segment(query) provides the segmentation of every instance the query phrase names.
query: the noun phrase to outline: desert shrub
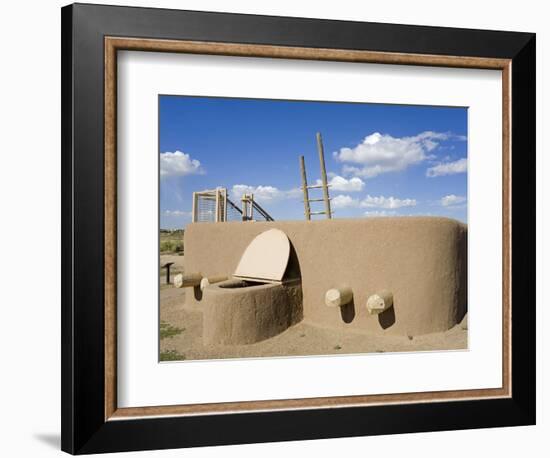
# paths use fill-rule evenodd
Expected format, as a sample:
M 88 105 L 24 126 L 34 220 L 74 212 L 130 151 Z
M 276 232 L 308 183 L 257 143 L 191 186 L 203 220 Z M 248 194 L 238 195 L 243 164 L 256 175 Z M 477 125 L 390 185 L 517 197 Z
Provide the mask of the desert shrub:
M 183 241 L 173 240 L 162 240 L 160 243 L 160 251 L 162 252 L 179 253 L 183 252 Z
M 173 326 L 166 322 L 161 322 L 160 325 L 160 338 L 161 340 L 165 338 L 171 338 L 182 333 L 185 329 L 180 328 Z
M 168 240 L 165 240 L 160 242 L 160 251 L 163 252 L 168 252 L 172 250 L 172 241 Z
M 176 350 L 165 350 L 167 351 L 162 351 L 160 354 L 160 361 L 172 361 L 185 360 L 185 356 L 181 354 Z

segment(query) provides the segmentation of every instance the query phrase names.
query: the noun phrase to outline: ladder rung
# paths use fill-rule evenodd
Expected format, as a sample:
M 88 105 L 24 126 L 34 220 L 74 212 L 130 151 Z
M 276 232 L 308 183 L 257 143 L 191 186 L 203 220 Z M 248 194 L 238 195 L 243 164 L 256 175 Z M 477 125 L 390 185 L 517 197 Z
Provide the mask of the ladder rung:
M 319 185 L 308 185 L 307 188 L 310 189 L 315 189 L 322 188 L 325 186 L 321 184 Z M 331 187 L 331 185 L 329 184 L 327 184 L 327 187 Z
M 320 198 L 316 199 L 309 199 L 309 202 L 320 202 L 326 200 L 323 198 Z M 329 200 L 333 199 L 331 198 L 327 199 Z
M 324 211 L 317 211 L 315 212 L 310 212 L 310 215 L 317 215 L 326 214 L 326 212 Z

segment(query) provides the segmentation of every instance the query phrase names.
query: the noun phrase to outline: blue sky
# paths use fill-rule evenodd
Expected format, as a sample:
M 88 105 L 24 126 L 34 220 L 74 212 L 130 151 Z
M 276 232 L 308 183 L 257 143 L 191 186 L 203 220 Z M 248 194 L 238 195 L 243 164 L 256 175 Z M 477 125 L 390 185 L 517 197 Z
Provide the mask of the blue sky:
M 467 174 L 467 108 L 354 103 L 292 101 L 173 96 L 159 96 L 160 198 L 161 228 L 181 228 L 191 221 L 192 192 L 221 186 L 228 189 L 229 196 L 236 199 L 245 191 L 254 193 L 256 199 L 277 220 L 304 219 L 300 187 L 299 155 L 304 155 L 310 185 L 321 177 L 316 146 L 316 132 L 321 132 L 324 141 L 326 167 L 331 185 L 330 192 L 335 218 L 426 215 L 451 217 L 466 222 Z M 321 190 L 311 190 L 310 198 L 321 197 Z M 322 210 L 322 202 L 312 204 L 313 210 Z

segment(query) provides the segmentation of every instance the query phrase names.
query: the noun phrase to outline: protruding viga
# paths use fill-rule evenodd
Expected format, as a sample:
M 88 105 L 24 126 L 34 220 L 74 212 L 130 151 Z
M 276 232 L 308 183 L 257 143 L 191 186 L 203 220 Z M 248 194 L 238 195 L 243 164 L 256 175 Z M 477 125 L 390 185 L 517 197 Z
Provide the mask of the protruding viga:
M 191 274 L 179 274 L 174 277 L 174 283 L 175 287 L 179 288 L 186 287 L 192 287 L 199 286 L 203 277 L 200 273 L 193 273 Z
M 366 305 L 368 312 L 372 315 L 381 313 L 386 310 L 393 306 L 393 294 L 388 291 L 381 291 L 369 297 Z
M 200 287 L 201 291 L 205 288 L 211 284 L 218 283 L 226 280 L 229 278 L 226 276 L 213 276 L 209 277 L 205 277 L 201 279 L 200 283 Z
M 353 298 L 353 293 L 351 287 L 342 287 L 330 289 L 326 292 L 325 297 L 325 304 L 330 307 L 341 307 L 349 303 Z

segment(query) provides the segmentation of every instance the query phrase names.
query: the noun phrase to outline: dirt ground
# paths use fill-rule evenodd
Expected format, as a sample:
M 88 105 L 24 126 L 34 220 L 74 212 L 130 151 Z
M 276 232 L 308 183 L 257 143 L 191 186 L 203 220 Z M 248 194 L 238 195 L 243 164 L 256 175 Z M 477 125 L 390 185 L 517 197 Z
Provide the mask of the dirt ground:
M 202 313 L 199 308 L 185 305 L 185 289 L 179 289 L 164 283 L 164 269 L 161 273 L 160 315 L 161 323 L 161 361 L 256 357 L 344 354 L 382 352 L 399 352 L 467 349 L 467 332 L 466 319 L 460 324 L 446 332 L 419 336 L 371 336 L 345 329 L 339 330 L 322 328 L 303 321 L 275 337 L 254 344 L 229 346 L 204 346 L 202 340 Z M 161 266 L 166 262 L 175 262 L 171 269 L 174 274 L 183 271 L 183 256 L 162 255 Z

